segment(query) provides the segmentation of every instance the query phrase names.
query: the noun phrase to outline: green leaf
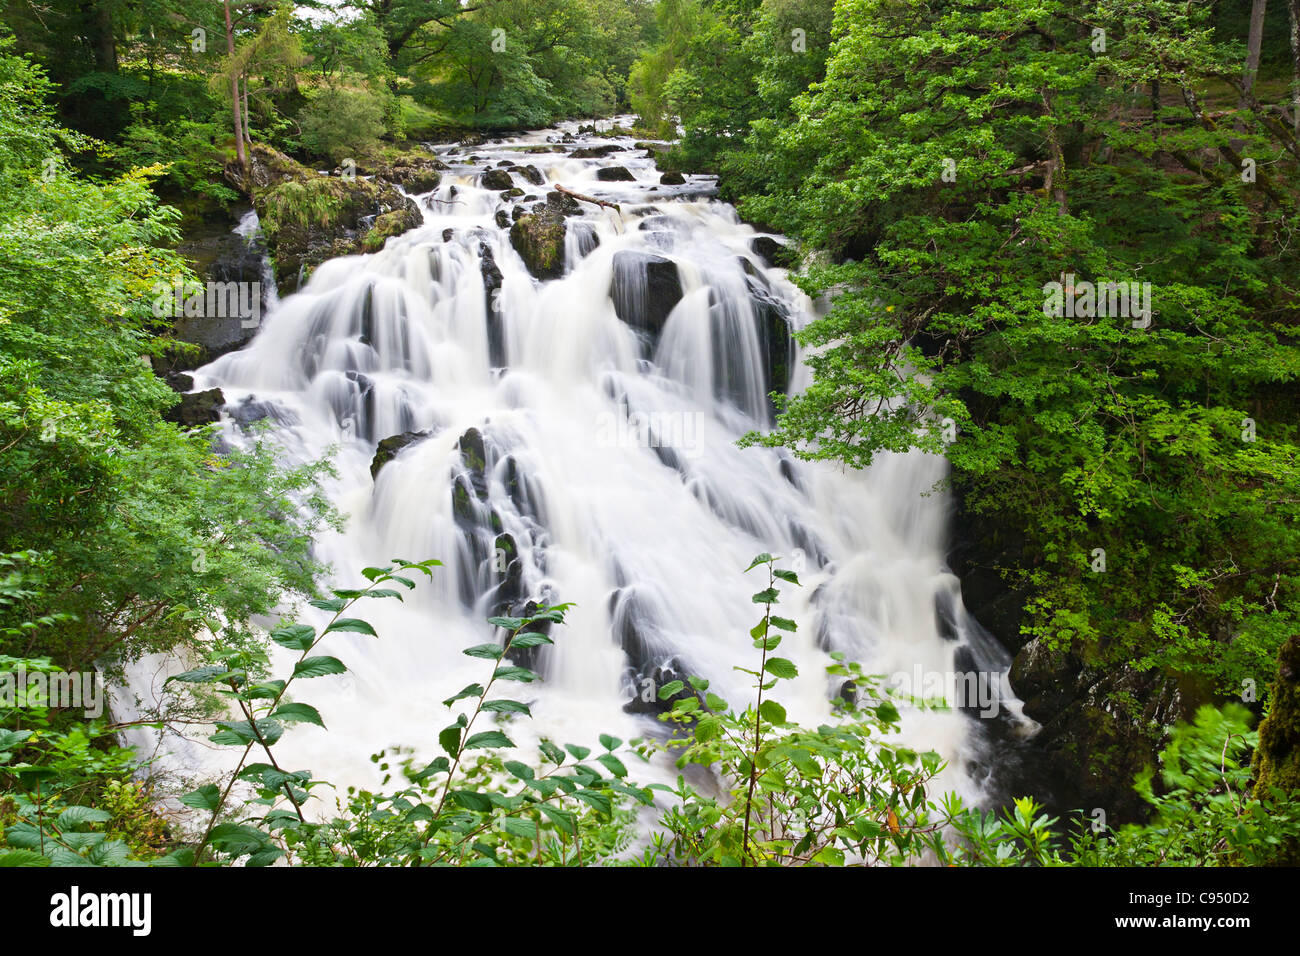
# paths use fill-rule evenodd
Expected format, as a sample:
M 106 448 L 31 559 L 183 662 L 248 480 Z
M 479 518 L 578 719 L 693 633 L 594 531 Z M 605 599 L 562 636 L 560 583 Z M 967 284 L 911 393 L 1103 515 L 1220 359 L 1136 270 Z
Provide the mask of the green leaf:
M 516 701 L 505 699 L 496 699 L 485 702 L 481 709 L 485 711 L 503 713 L 520 713 L 531 716 L 530 710 L 528 706 L 522 703 Z
M 573 792 L 574 797 L 592 807 L 602 814 L 608 816 L 612 811 L 612 802 L 609 797 L 604 794 L 586 789 Z
M 164 682 L 164 686 L 172 681 L 177 681 L 195 683 L 212 683 L 236 672 L 224 666 L 214 665 L 186 671 L 167 678 Z
M 455 758 L 460 753 L 461 727 L 453 725 L 442 730 L 439 734 L 439 744 L 449 756 Z
M 186 794 L 179 799 L 183 805 L 213 813 L 218 808 L 220 801 L 220 790 L 216 785 L 208 784 Z
M 570 836 L 576 836 L 577 832 L 576 816 L 572 813 L 543 803 L 539 808 L 542 814 L 559 828 L 563 832 Z
M 711 692 L 706 695 L 706 707 L 712 711 L 725 712 L 728 708 L 728 701 Z
M 511 639 L 511 648 L 525 648 L 543 645 L 550 645 L 554 643 L 552 639 L 544 634 L 533 632 L 527 632 L 516 635 Z
M 393 569 L 390 567 L 367 567 L 362 570 L 362 575 L 368 580 L 372 582 L 379 578 L 389 574 Z
M 319 656 L 305 659 L 301 661 L 294 667 L 293 678 L 313 678 L 347 672 L 347 668 L 340 660 L 331 656 Z
M 536 842 L 538 833 L 535 821 L 506 816 L 502 824 L 504 830 L 512 835 L 522 837 Z
M 305 624 L 292 624 L 277 628 L 271 632 L 270 637 L 276 643 L 291 650 L 304 651 L 308 649 L 313 645 L 316 635 L 315 629 Z
M 615 756 L 611 753 L 606 753 L 597 756 L 596 760 L 602 764 L 610 773 L 617 777 L 623 777 L 627 776 L 627 770 L 624 764 Z
M 484 689 L 478 682 L 468 685 L 455 695 L 443 701 L 444 706 L 450 707 L 453 703 L 459 700 L 472 697 L 479 697 L 484 693 Z
M 591 752 L 590 748 L 569 743 L 564 745 L 566 750 L 568 750 L 576 759 L 580 761 L 586 758 Z
M 687 680 L 692 688 L 700 692 L 706 692 L 709 686 L 709 680 L 695 676 L 689 676 Z
M 284 704 L 277 708 L 271 716 L 290 722 L 303 722 L 312 724 L 325 728 L 322 718 L 319 712 L 314 706 L 299 702 L 292 702 Z
M 18 849 L 0 853 L 0 867 L 49 867 L 52 863 L 50 858 L 40 853 L 29 850 Z
M 797 623 L 790 619 L 773 615 L 769 619 L 772 626 L 788 631 L 793 632 L 797 631 Z
M 559 764 L 563 764 L 566 758 L 564 751 L 550 741 L 544 740 L 539 743 L 539 748 L 542 752 L 552 763 Z
M 487 619 L 488 623 L 512 632 L 520 629 L 527 623 L 524 619 L 509 617 L 491 617 Z
M 332 599 L 314 599 L 309 601 L 308 604 L 314 607 L 330 612 L 336 613 L 344 609 L 347 605 L 347 601 L 340 598 L 334 598 Z
M 453 801 L 466 809 L 478 812 L 491 812 L 492 804 L 488 797 L 477 792 L 465 790 L 452 791 L 450 796 Z
M 722 724 L 719 717 L 712 715 L 708 715 L 699 719 L 694 728 L 694 738 L 701 743 L 706 743 L 719 737 L 722 731 Z
M 499 731 L 494 730 L 473 734 L 464 744 L 464 750 L 497 747 L 511 748 L 515 746 L 511 740 Z
M 777 724 L 782 724 L 786 722 L 787 713 L 784 707 L 774 700 L 769 699 L 763 701 L 759 708 L 761 716 L 772 723 Z
M 480 644 L 463 649 L 462 653 L 468 656 L 495 661 L 500 659 L 504 653 L 504 648 L 500 645 L 493 643 L 488 644 Z
M 92 823 L 103 823 L 112 819 L 112 814 L 102 809 L 80 806 L 69 806 L 60 813 L 57 819 L 58 826 L 62 829 L 77 828 Z
M 329 625 L 326 629 L 326 633 L 337 632 L 353 632 L 378 637 L 377 633 L 371 625 L 364 620 L 353 618 L 342 618 Z
M 779 678 L 790 679 L 798 676 L 798 672 L 796 665 L 787 659 L 778 657 L 776 658 L 770 658 L 765 665 L 765 671 Z
M 685 685 L 681 680 L 675 680 L 660 688 L 657 695 L 660 700 L 667 700 L 684 689 Z
M 774 576 L 782 580 L 798 585 L 799 581 L 796 573 L 791 571 L 780 569 L 773 569 Z
M 602 733 L 599 737 L 600 744 L 608 751 L 612 751 L 618 748 L 622 743 L 621 739 Z
M 522 780 L 534 780 L 535 774 L 531 767 L 521 762 L 515 761 L 505 761 L 503 765 L 507 771 Z
M 522 682 L 531 682 L 537 679 L 538 674 L 526 668 L 514 666 L 503 666 L 497 668 L 494 674 L 494 679 L 508 680 Z
M 779 602 L 779 591 L 774 588 L 768 588 L 752 595 L 752 602 L 758 604 L 773 604 Z
M 773 560 L 773 556 L 768 553 L 762 553 L 754 558 L 750 565 L 745 569 L 745 573 L 761 564 L 769 563 Z

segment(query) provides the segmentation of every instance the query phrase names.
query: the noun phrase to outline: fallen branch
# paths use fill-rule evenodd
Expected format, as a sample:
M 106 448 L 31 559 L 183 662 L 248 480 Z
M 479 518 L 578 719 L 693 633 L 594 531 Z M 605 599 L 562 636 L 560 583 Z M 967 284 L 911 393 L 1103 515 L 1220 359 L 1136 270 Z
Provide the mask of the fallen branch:
M 621 214 L 621 209 L 619 205 L 570 190 L 561 185 L 556 184 L 555 189 L 562 194 L 567 195 L 575 199 L 598 205 L 599 206 L 613 209 L 617 211 Z

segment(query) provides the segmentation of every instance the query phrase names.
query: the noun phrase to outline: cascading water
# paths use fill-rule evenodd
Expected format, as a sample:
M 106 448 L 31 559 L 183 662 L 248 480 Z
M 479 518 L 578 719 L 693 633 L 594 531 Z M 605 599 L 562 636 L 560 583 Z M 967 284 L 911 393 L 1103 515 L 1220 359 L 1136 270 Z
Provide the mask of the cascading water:
M 528 661 L 545 680 L 510 688 L 532 702 L 535 721 L 513 723 L 510 734 L 523 748 L 539 735 L 587 744 L 603 731 L 626 738 L 657 732 L 655 689 L 676 677 L 699 674 L 736 706 L 751 698 L 750 679 L 732 667 L 754 665 L 749 629 L 762 613 L 750 597 L 767 579 L 741 573 L 755 554 L 769 551 L 800 572 L 803 587 L 784 586 L 780 613 L 800 623 L 782 649 L 802 674 L 779 695 L 794 720 L 818 722 L 841 687 L 824 676 L 833 649 L 885 676 L 1005 671 L 1009 658 L 963 610 L 957 579 L 944 565 L 946 499 L 925 494 L 944 473 L 944 460 L 920 454 L 886 455 L 865 472 L 797 461 L 784 451 L 736 447 L 738 436 L 770 423 L 769 391 L 806 387 L 808 378 L 788 335 L 809 320 L 812 304 L 754 251 L 755 232 L 712 195 L 711 179 L 691 176 L 684 186 L 661 186 L 653 163 L 622 137 L 583 139 L 604 157 L 576 158 L 548 144 L 575 131 L 568 125 L 480 148 L 440 148 L 451 169 L 435 192 L 417 197 L 426 221 L 376 254 L 326 261 L 299 292 L 279 303 L 252 344 L 195 372 L 195 388 L 221 387 L 227 399 L 226 440 L 237 442 L 250 419 L 270 417 L 289 456 L 305 461 L 340 446 L 331 497 L 348 516 L 347 528 L 317 541 L 342 587 L 355 583 L 359 569 L 397 557 L 446 563 L 403 604 L 379 600 L 359 609 L 381 638 L 331 634 L 329 648 L 351 671 L 298 690 L 322 711 L 330 731 L 303 726 L 277 746 L 283 761 L 340 784 L 377 785 L 370 754 L 401 743 L 431 757 L 449 712 L 439 701 L 483 676 L 483 661 L 461 655 L 462 647 L 493 639 L 488 615 L 519 610 L 528 600 L 576 602 L 554 643 Z M 978 800 L 986 767 L 984 725 L 960 710 L 904 708 L 903 743 L 940 752 L 951 763 L 942 784 Z M 621 212 L 553 194 L 549 202 L 567 216 L 561 277 L 536 281 L 508 237 L 512 210 L 541 204 L 556 184 L 621 205 Z M 488 169 L 506 171 L 521 198 L 481 185 Z M 1000 682 L 1001 718 L 1023 723 L 1018 703 Z M 178 748 L 174 756 L 211 767 L 211 751 Z M 609 181 L 596 171 L 617 164 L 636 181 Z M 639 779 L 652 781 L 660 771 L 639 767 Z

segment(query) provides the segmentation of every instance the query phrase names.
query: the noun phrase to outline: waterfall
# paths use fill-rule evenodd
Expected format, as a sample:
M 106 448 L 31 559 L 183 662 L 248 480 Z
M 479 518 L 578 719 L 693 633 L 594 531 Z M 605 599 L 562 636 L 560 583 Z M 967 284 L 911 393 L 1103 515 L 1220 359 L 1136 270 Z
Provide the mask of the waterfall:
M 348 521 L 316 542 L 340 586 L 353 586 L 363 566 L 436 557 L 445 563 L 404 602 L 373 601 L 356 608 L 381 635 L 331 634 L 323 651 L 341 657 L 351 671 L 295 688 L 321 710 L 330 731 L 303 725 L 276 747 L 282 762 L 336 783 L 377 787 L 379 771 L 368 755 L 401 744 L 430 759 L 451 712 L 440 701 L 485 676 L 483 661 L 461 655 L 461 648 L 493 639 L 488 615 L 519 610 L 528 600 L 576 603 L 550 646 L 526 660 L 545 678 L 520 689 L 536 717 L 510 734 L 529 757 L 537 735 L 589 745 L 601 731 L 627 738 L 658 732 L 654 689 L 694 673 L 738 708 L 753 698 L 749 677 L 732 669 L 756 664 L 749 630 L 763 613 L 750 599 L 767 578 L 742 572 L 757 553 L 770 552 L 799 574 L 803 586 L 784 585 L 779 612 L 800 625 L 781 647 L 801 673 L 776 693 L 794 720 L 818 723 L 841 686 L 824 673 L 835 650 L 874 673 L 924 678 L 975 669 L 991 674 L 997 717 L 985 722 L 967 709 L 903 708 L 901 743 L 938 752 L 951 763 L 940 783 L 974 801 L 984 792 L 994 722 L 1028 727 L 1004 679 L 1009 657 L 963 609 L 957 579 L 944 563 L 949 501 L 928 493 L 946 471 L 943 458 L 917 453 L 884 455 L 866 471 L 798 460 L 784 450 L 736 447 L 736 438 L 773 420 L 768 392 L 806 388 L 810 377 L 789 336 L 815 314 L 813 304 L 757 252 L 759 234 L 718 200 L 710 177 L 688 176 L 684 185 L 661 185 L 652 159 L 625 137 L 584 136 L 576 144 L 607 155 L 572 157 L 558 143 L 577 129 L 567 124 L 482 147 L 438 147 L 450 168 L 437 190 L 417 197 L 424 226 L 389 240 L 381 252 L 327 261 L 298 292 L 275 304 L 254 341 L 195 372 L 196 389 L 220 387 L 227 398 L 224 439 L 238 444 L 252 419 L 267 418 L 293 461 L 308 461 L 337 444 L 338 476 L 327 490 Z M 620 213 L 584 202 L 566 221 L 562 276 L 542 282 L 531 275 L 504 228 L 517 208 L 543 203 L 556 184 L 621 205 Z M 513 199 L 481 183 L 487 170 L 504 170 L 524 195 Z M 638 780 L 675 778 L 675 770 L 633 765 Z M 397 451 L 371 475 L 378 443 Z M 630 170 L 633 182 L 597 175 L 613 165 Z M 211 766 L 212 751 L 195 748 L 192 761 Z M 301 619 L 322 626 L 320 612 L 304 607 Z

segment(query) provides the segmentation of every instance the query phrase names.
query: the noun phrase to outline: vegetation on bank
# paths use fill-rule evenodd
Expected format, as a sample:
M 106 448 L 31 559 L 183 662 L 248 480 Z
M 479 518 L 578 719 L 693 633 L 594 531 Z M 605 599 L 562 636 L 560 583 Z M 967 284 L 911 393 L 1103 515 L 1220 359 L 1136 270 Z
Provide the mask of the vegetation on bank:
M 196 833 L 159 816 L 148 765 L 120 745 L 110 720 L 81 721 L 32 701 L 0 704 L 0 864 L 517 864 L 780 865 L 934 861 L 984 865 L 1234 865 L 1297 861 L 1295 660 L 1297 575 L 1296 217 L 1299 147 L 1287 5 L 1271 4 L 1259 46 L 1246 42 L 1249 2 L 1007 0 L 992 7 L 855 0 L 501 0 L 466 11 L 457 2 L 358 1 L 356 19 L 301 19 L 269 3 L 234 4 L 230 29 L 216 3 L 84 5 L 59 0 L 39 19 L 24 4 L 4 3 L 0 46 L 0 671 L 110 670 L 149 651 L 181 649 L 207 662 L 179 680 L 174 721 L 217 720 L 214 742 L 244 749 L 239 771 L 183 796 L 203 822 Z M 832 310 L 803 333 L 817 380 L 758 441 L 861 467 L 883 448 L 944 450 L 965 510 L 1023 609 L 1019 640 L 1106 670 L 1152 672 L 1186 697 L 1191 720 L 1160 732 L 1163 759 L 1134 783 L 1151 816 L 1116 832 L 1050 817 L 1029 797 L 989 816 L 933 791 L 939 759 L 891 744 L 898 708 L 848 661 L 830 667 L 860 689 L 824 727 L 795 726 L 775 697 L 793 665 L 776 655 L 783 630 L 774 558 L 757 560 L 775 578 L 757 595 L 753 701 L 721 702 L 701 679 L 664 689 L 673 700 L 663 739 L 543 746 L 534 760 L 516 759 L 509 725 L 530 715 L 498 688 L 535 679 L 509 652 L 563 639 L 564 606 L 497 622 L 500 643 L 469 649 L 492 669 L 447 706 L 459 715 L 438 737 L 444 755 L 419 768 L 390 755 L 392 790 L 348 793 L 337 815 L 305 811 L 326 782 L 277 764 L 273 745 L 295 723 L 324 723 L 296 683 L 342 673 L 346 663 L 314 649 L 335 630 L 370 631 L 350 610 L 365 598 L 398 599 L 434 562 L 366 570 L 368 587 L 320 596 L 311 538 L 335 517 L 317 487 L 329 464 L 285 470 L 267 442 L 235 454 L 162 420 L 177 398 L 147 362 L 172 344 L 150 309 L 154 285 L 192 278 L 175 248 L 180 217 L 157 193 L 190 210 L 233 202 L 260 154 L 394 167 L 410 159 L 402 142 L 451 128 L 531 126 L 618 109 L 631 100 L 648 131 L 683 134 L 669 164 L 715 172 L 746 215 L 795 237 L 805 254 L 798 280 L 814 296 L 835 291 Z M 268 228 L 304 231 L 349 200 L 335 179 L 287 179 L 263 194 Z M 286 622 L 269 637 L 305 657 L 293 673 L 273 676 L 256 616 L 307 598 L 337 615 L 326 632 Z M 634 767 L 665 752 L 718 773 L 721 793 L 636 785 Z M 1117 314 L 1082 296 L 1104 282 L 1150 283 Z M 1103 702 L 1116 714 L 1141 709 L 1118 696 Z

